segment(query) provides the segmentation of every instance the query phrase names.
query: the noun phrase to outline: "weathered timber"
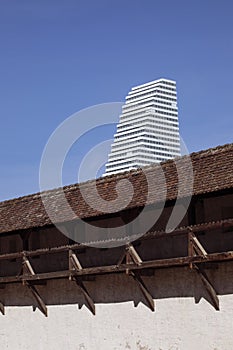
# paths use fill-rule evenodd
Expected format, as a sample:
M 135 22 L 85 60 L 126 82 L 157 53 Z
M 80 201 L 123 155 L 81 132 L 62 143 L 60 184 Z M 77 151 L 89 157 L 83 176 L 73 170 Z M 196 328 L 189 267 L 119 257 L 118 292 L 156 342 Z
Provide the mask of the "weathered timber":
M 23 259 L 23 266 L 26 267 L 26 268 L 31 275 L 35 275 L 35 273 L 31 264 L 27 257 L 24 256 Z
M 206 251 L 197 238 L 193 233 L 189 233 L 191 234 L 191 238 L 193 246 L 194 249 L 197 255 L 201 255 L 206 256 L 207 254 L 207 252 Z
M 70 269 L 72 269 L 72 266 L 75 270 L 79 271 L 77 270 L 82 270 L 82 266 L 79 260 L 78 259 L 77 255 L 71 250 L 69 250 L 69 255 Z
M 230 252 L 226 252 L 209 254 L 205 257 L 201 256 L 191 256 L 173 258 L 165 259 L 160 259 L 147 261 L 143 261 L 140 266 L 132 263 L 128 264 L 115 265 L 105 266 L 100 266 L 87 268 L 77 271 L 72 271 L 72 275 L 75 276 L 92 275 L 105 274 L 119 272 L 126 272 L 126 270 L 134 271 L 137 270 L 151 268 L 163 268 L 179 266 L 185 266 L 191 263 L 195 263 L 216 262 L 224 261 L 233 260 L 233 251 L 228 251 Z M 70 270 L 66 270 L 62 271 L 43 273 L 33 275 L 0 277 L 0 284 L 5 283 L 22 282 L 22 280 L 34 281 L 35 280 L 43 280 L 63 278 L 68 278 L 70 275 Z
M 135 249 L 132 245 L 130 245 L 127 247 L 127 251 L 131 257 L 135 264 L 136 263 L 137 265 L 141 265 L 142 263 L 142 261 L 139 255 Z
M 147 301 L 149 306 L 152 311 L 155 311 L 155 307 L 153 298 L 149 292 L 143 281 L 140 276 L 137 272 L 130 271 L 130 274 L 134 279 L 139 286 L 146 300 Z
M 205 273 L 195 264 L 193 264 L 193 267 L 200 277 L 211 299 L 216 310 L 219 310 L 219 300 L 217 296 L 216 292 L 214 288 L 207 277 Z
M 39 305 L 40 310 L 41 310 L 47 318 L 48 315 L 47 310 L 47 306 L 45 304 L 39 293 L 34 285 L 30 284 L 30 282 L 26 281 L 25 283 L 28 288 L 29 288 L 33 295 Z
M 154 238 L 158 238 L 166 236 L 166 237 L 178 235 L 187 235 L 191 231 L 195 233 L 212 230 L 220 228 L 224 228 L 233 227 L 233 219 L 220 220 L 222 221 L 205 223 L 192 226 L 188 226 L 180 228 L 178 228 L 173 231 L 169 233 L 162 231 L 151 231 L 146 234 L 142 237 L 139 238 L 142 240 Z M 3 254 L 0 255 L 0 260 L 11 260 L 21 258 L 25 255 L 29 257 L 58 253 L 68 251 L 71 249 L 74 250 L 82 250 L 86 247 L 85 244 L 81 244 L 77 243 L 78 244 L 49 248 L 39 249 L 31 251 L 25 251 L 13 253 Z M 100 241 L 95 244 L 98 249 L 98 243 L 101 247 L 104 242 Z M 132 240 L 132 235 L 131 238 Z
M 94 316 L 95 314 L 95 305 L 87 290 L 82 281 L 80 277 L 76 276 L 74 276 L 74 279 L 81 292 L 82 292 L 87 303 L 89 307 L 91 312 L 92 312 Z

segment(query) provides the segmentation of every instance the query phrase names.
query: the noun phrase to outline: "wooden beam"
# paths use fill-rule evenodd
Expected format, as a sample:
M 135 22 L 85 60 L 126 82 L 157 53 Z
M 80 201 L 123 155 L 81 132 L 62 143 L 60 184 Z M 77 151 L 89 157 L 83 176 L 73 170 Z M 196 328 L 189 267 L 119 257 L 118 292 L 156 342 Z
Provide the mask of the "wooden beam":
M 47 318 L 48 315 L 47 311 L 47 307 L 44 302 L 40 295 L 35 286 L 31 284 L 27 281 L 25 283 L 28 288 L 29 288 L 33 295 L 39 305 L 40 309 L 44 314 Z
M 82 270 L 82 266 L 79 260 L 78 259 L 76 254 L 71 250 L 69 250 L 69 256 L 70 270 L 74 269 L 78 271 L 81 270 Z
M 195 264 L 193 264 L 193 267 L 200 277 L 211 299 L 216 310 L 219 310 L 219 300 L 217 296 L 216 292 L 214 288 L 208 279 L 205 273 Z
M 142 261 L 134 246 L 130 244 L 128 244 L 125 249 L 123 253 L 117 263 L 117 266 L 119 266 L 125 262 L 127 264 L 132 264 L 141 265 L 142 263 Z M 126 272 L 128 273 L 128 268 Z
M 188 256 L 189 256 L 193 257 L 194 255 L 194 251 L 192 238 L 192 234 L 190 231 L 188 234 Z M 193 267 L 193 265 L 191 261 L 189 265 L 190 269 L 194 268 Z
M 142 261 L 139 255 L 133 246 L 134 245 L 129 245 L 127 248 L 127 250 L 135 264 L 137 265 L 141 265 L 142 263 Z
M 206 231 L 219 228 L 224 228 L 233 227 L 233 219 L 228 219 L 215 222 L 210 222 L 192 226 L 188 226 L 183 228 L 178 228 L 169 234 L 163 231 L 153 231 L 149 232 L 140 239 L 144 240 L 154 238 L 160 238 L 165 236 L 170 237 L 178 235 L 187 235 L 191 228 L 193 233 L 197 232 Z M 54 254 L 62 252 L 69 251 L 70 249 L 75 250 L 83 250 L 86 246 L 83 244 L 76 244 L 74 245 L 70 245 L 51 248 L 46 248 L 29 251 L 20 252 L 3 254 L 0 255 L 0 260 L 11 260 L 21 258 L 25 255 L 29 257 L 36 256 L 51 254 Z M 101 246 L 104 244 L 100 240 L 99 245 Z
M 151 231 L 144 235 L 142 239 L 147 240 L 153 238 L 169 237 L 186 235 L 190 230 L 194 233 L 202 232 L 205 231 L 209 231 L 217 229 L 228 228 L 233 228 L 233 218 L 229 219 L 221 220 L 220 221 L 214 222 L 208 222 L 200 224 L 187 226 L 185 227 L 179 227 L 173 231 L 168 234 L 162 230 L 160 231 Z
M 0 301 L 0 312 L 3 314 L 1 315 L 5 315 L 5 308 L 4 304 Z
M 190 232 L 188 234 L 188 256 L 194 257 L 196 253 L 196 255 L 200 255 L 204 257 L 206 260 L 207 256 L 207 253 L 204 248 L 199 241 L 193 232 L 190 229 Z M 190 269 L 193 269 L 193 264 L 191 261 L 189 265 Z
M 35 273 L 30 262 L 27 257 L 24 256 L 23 259 L 23 266 L 26 267 L 26 268 L 31 275 L 35 275 Z
M 153 298 L 149 292 L 143 281 L 139 275 L 140 274 L 138 274 L 134 272 L 130 271 L 129 275 L 130 274 L 132 276 L 139 286 L 144 296 L 147 301 L 149 306 L 152 311 L 155 311 L 155 307 Z
M 82 292 L 87 303 L 91 312 L 92 312 L 94 316 L 95 314 L 95 305 L 87 290 L 82 281 L 79 277 L 75 276 L 74 275 L 74 279 L 81 292 Z
M 159 259 L 147 261 L 143 261 L 141 265 L 132 264 L 121 264 L 120 266 L 116 265 L 100 266 L 87 268 L 83 268 L 82 270 L 72 272 L 73 276 L 93 275 L 104 274 L 119 272 L 125 272 L 127 268 L 133 271 L 150 268 L 166 268 L 178 266 L 185 266 L 191 263 L 197 263 L 216 262 L 233 260 L 233 251 L 228 251 L 230 252 L 226 252 L 209 254 L 205 257 L 201 256 L 191 256 L 173 258 L 165 259 Z M 20 282 L 24 279 L 29 281 L 38 280 L 44 280 L 64 278 L 69 278 L 70 274 L 70 270 L 64 270 L 62 271 L 58 271 L 35 274 L 35 275 L 12 276 L 0 277 L 0 284 L 9 283 Z
M 194 249 L 198 255 L 199 254 L 202 255 L 206 257 L 207 256 L 207 252 L 206 251 L 197 238 L 193 233 L 191 233 L 192 237 L 192 241 L 193 243 Z

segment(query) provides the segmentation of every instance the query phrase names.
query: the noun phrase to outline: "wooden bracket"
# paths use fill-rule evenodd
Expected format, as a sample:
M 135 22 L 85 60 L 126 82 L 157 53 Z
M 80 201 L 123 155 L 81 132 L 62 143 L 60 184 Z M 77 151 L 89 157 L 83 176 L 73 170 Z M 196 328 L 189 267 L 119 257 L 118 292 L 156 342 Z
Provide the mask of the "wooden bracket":
M 142 264 L 142 260 L 136 250 L 134 246 L 130 244 L 129 243 L 127 247 L 126 247 L 124 252 L 119 260 L 117 264 L 118 267 L 125 262 L 127 264 L 131 264 L 131 263 L 135 264 L 139 266 Z M 127 269 L 126 271 L 127 275 L 129 273 L 129 269 Z
M 28 258 L 25 254 L 24 252 L 22 260 L 22 265 L 20 271 L 17 276 L 22 276 L 30 274 L 31 275 L 35 275 L 35 273 L 31 264 Z M 22 277 L 23 285 L 25 280 L 24 278 L 23 278 Z
M 79 260 L 78 259 L 76 254 L 71 250 L 69 250 L 69 269 L 71 270 L 75 270 L 77 271 L 82 270 L 82 266 Z
M 195 256 L 200 255 L 204 257 L 205 258 L 207 258 L 207 253 L 206 251 L 197 238 L 193 232 L 189 232 L 188 235 L 188 256 Z M 190 263 L 190 267 L 192 270 L 193 266 L 192 263 Z
M 0 301 L 0 312 L 3 314 L 1 315 L 5 315 L 5 308 L 4 304 Z
M 139 286 L 144 296 L 147 301 L 149 306 L 152 311 L 155 311 L 155 307 L 153 297 L 152 297 L 144 283 L 139 274 L 135 273 L 137 272 L 130 271 L 129 275 L 130 274 L 132 276 Z
M 204 271 L 203 271 L 195 264 L 193 264 L 193 267 L 200 277 L 211 299 L 216 310 L 219 310 L 219 301 L 218 297 L 214 288 L 210 282 Z
M 87 290 L 82 281 L 78 276 L 74 276 L 73 278 L 75 281 L 81 292 L 82 292 L 87 303 L 91 312 L 92 312 L 94 316 L 95 314 L 95 306 L 94 302 L 90 296 Z
M 69 280 L 72 280 L 72 272 L 74 271 L 78 271 L 82 270 L 82 266 L 79 260 L 78 259 L 76 254 L 71 250 L 69 250 L 69 272 L 70 270 Z
M 142 263 L 142 261 L 139 255 L 135 249 L 132 245 L 130 245 L 126 248 L 127 252 L 133 261 L 136 265 L 141 265 Z
M 35 272 L 27 256 L 24 253 L 20 275 L 22 275 L 22 281 L 23 285 L 27 286 L 30 291 L 31 291 L 39 306 L 39 308 L 46 317 L 48 316 L 47 313 L 47 308 L 44 302 L 35 286 L 34 287 L 33 283 L 28 281 L 27 279 L 27 275 L 34 276 L 35 274 Z
M 216 292 L 214 288 L 208 279 L 208 278 L 205 272 L 198 266 L 194 263 L 190 263 L 190 268 L 195 270 L 197 272 L 201 279 L 211 299 L 216 310 L 219 310 L 219 300 L 217 296 Z M 204 257 L 205 258 L 207 258 L 207 253 L 206 251 L 197 238 L 194 234 L 193 232 L 189 232 L 188 237 L 188 255 L 193 257 L 194 256 L 200 255 Z
M 25 255 L 23 258 L 23 273 L 27 272 L 26 271 L 30 273 L 28 274 L 35 275 L 35 273 L 31 264 L 29 260 Z
M 31 284 L 27 281 L 25 281 L 25 285 L 29 288 L 37 302 L 38 302 L 40 309 L 46 317 L 48 316 L 47 309 L 47 307 L 40 295 L 35 286 Z

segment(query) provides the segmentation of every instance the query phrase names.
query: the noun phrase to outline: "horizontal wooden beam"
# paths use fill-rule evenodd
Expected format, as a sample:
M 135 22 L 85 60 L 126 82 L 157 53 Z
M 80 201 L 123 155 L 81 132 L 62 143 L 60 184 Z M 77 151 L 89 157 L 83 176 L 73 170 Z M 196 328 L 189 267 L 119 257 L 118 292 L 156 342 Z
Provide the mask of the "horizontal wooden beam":
M 165 268 L 179 266 L 185 266 L 191 263 L 195 263 L 216 262 L 233 260 L 233 250 L 228 252 L 208 254 L 206 257 L 201 256 L 197 256 L 189 257 L 191 256 L 173 258 L 152 260 L 148 261 L 144 261 L 139 265 L 131 263 L 127 264 L 104 266 L 100 266 L 87 268 L 77 271 L 72 271 L 73 276 L 93 275 L 104 274 L 119 272 L 125 272 L 128 270 L 132 271 L 137 270 L 151 268 Z M 7 283 L 22 282 L 22 280 L 34 281 L 41 280 L 55 279 L 62 278 L 69 278 L 70 274 L 70 270 L 66 270 L 62 271 L 43 273 L 31 275 L 0 277 L 0 283 Z
M 220 228 L 233 227 L 233 219 L 222 220 L 217 222 L 213 222 L 205 223 L 197 225 L 180 228 L 175 229 L 173 232 L 167 233 L 163 231 L 151 231 L 146 234 L 142 237 L 140 237 L 140 240 L 150 239 L 152 238 L 168 237 L 178 235 L 184 235 L 189 234 L 190 230 L 195 233 L 199 233 L 197 232 L 212 230 Z M 77 243 L 78 244 L 57 247 L 40 249 L 32 251 L 25 251 L 0 255 L 0 260 L 11 260 L 24 257 L 23 256 L 31 257 L 43 255 L 59 253 L 69 251 L 70 249 L 75 250 L 81 250 L 85 248 L 85 244 L 81 244 Z M 98 249 L 98 244 L 101 248 L 104 243 L 100 241 L 95 244 Z M 122 240 L 122 246 L 127 238 L 125 236 L 125 240 Z M 132 242 L 133 237 L 131 234 L 130 239 Z M 135 239 L 140 236 L 136 234 Z
M 209 231 L 217 229 L 229 228 L 233 228 L 233 218 L 229 219 L 227 219 L 214 222 L 209 222 L 195 225 L 191 225 L 183 227 L 179 227 L 174 230 L 174 231 L 167 233 L 162 230 L 160 231 L 150 231 L 146 234 L 143 236 L 143 240 L 146 239 L 156 238 L 167 237 L 171 236 L 184 235 L 191 231 L 194 233 L 202 232 L 205 231 Z

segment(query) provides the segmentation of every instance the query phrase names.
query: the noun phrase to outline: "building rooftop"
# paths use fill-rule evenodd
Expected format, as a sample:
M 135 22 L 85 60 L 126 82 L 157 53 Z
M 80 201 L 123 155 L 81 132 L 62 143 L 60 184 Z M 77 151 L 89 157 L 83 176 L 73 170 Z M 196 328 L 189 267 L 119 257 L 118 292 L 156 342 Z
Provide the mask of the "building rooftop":
M 192 194 L 197 195 L 225 190 L 233 187 L 233 144 L 228 144 L 213 148 L 170 160 L 160 164 L 156 164 L 140 169 L 113 175 L 79 184 L 75 184 L 66 186 L 62 189 L 55 189 L 41 193 L 42 195 L 50 198 L 51 204 L 59 217 L 60 222 L 75 220 L 77 218 L 75 214 L 72 216 L 63 208 L 58 205 L 62 190 L 63 190 L 68 201 L 74 212 L 82 219 L 100 216 L 106 214 L 90 207 L 83 198 L 80 192 L 80 188 L 84 188 L 94 207 L 98 207 L 99 198 L 93 197 L 93 185 L 96 184 L 98 191 L 102 198 L 109 202 L 109 207 L 114 213 L 114 204 L 110 202 L 117 197 L 116 186 L 119 180 L 127 179 L 133 185 L 134 193 L 132 199 L 125 209 L 142 207 L 146 204 L 160 203 L 166 195 L 166 201 L 176 200 L 179 187 L 179 197 L 187 197 L 190 193 L 190 178 L 185 175 L 190 172 L 190 158 L 192 163 L 194 179 Z M 34 194 L 6 201 L 0 203 L 0 233 L 9 232 L 51 225 L 51 221 L 46 212 L 42 201 L 40 193 Z M 150 192 L 148 197 L 148 192 L 147 177 L 150 176 L 156 179 L 154 188 Z M 162 187 L 161 167 L 166 179 L 166 188 Z M 122 183 L 122 191 L 127 191 L 127 182 Z M 179 169 L 179 177 L 177 169 Z

